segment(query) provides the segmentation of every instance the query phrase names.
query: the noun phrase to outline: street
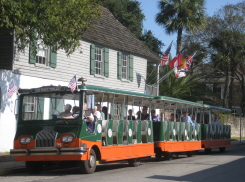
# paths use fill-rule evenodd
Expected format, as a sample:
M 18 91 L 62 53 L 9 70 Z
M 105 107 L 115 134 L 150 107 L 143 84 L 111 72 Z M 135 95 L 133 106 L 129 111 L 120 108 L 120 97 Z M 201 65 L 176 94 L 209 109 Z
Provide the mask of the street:
M 105 182 L 112 181 L 123 182 L 127 181 L 128 182 L 132 181 L 137 182 L 156 181 L 177 182 L 181 181 L 196 182 L 220 182 L 218 181 L 227 182 L 233 181 L 240 182 L 244 182 L 245 176 L 244 168 L 245 160 L 245 145 L 236 145 L 238 146 L 228 147 L 225 153 L 220 153 L 218 149 L 213 150 L 211 154 L 205 154 L 202 151 L 198 154 L 192 157 L 186 157 L 186 155 L 180 155 L 179 158 L 175 158 L 170 161 L 157 161 L 155 158 L 144 160 L 139 167 L 128 167 L 128 163 L 115 163 L 98 165 L 95 173 L 90 175 L 80 174 L 78 168 L 60 169 L 59 170 L 45 171 L 37 175 L 31 175 L 27 173 L 20 173 L 7 176 L 0 176 L 0 181 L 3 182 L 43 182 L 57 182 L 55 181 L 64 182 L 95 181 Z

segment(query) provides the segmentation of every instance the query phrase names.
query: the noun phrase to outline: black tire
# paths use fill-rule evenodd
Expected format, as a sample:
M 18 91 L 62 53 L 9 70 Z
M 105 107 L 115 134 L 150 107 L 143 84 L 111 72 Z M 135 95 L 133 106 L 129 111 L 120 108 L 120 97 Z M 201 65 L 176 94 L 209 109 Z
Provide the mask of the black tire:
M 135 158 L 137 159 L 129 159 L 128 162 L 129 166 L 132 167 L 136 167 L 140 165 L 140 158 Z
M 224 147 L 220 147 L 219 149 L 221 153 L 225 152 L 226 148 Z
M 81 170 L 82 173 L 87 174 L 91 174 L 95 172 L 96 168 L 96 154 L 92 148 L 90 151 L 90 158 L 89 160 L 81 161 L 80 162 L 80 166 L 79 166 Z
M 26 161 L 26 167 L 27 171 L 31 174 L 36 174 L 40 173 L 43 169 L 43 163 L 38 161 Z
M 173 154 L 171 153 L 166 152 L 165 154 L 164 152 L 164 160 L 172 160 L 173 156 Z
M 155 156 L 158 160 L 161 160 L 163 155 L 162 156 L 162 152 L 157 152 Z
M 188 151 L 187 153 L 186 151 L 187 157 L 192 157 L 193 156 L 193 152 L 192 151 Z
M 205 152 L 206 154 L 210 154 L 212 149 L 208 148 L 205 148 Z

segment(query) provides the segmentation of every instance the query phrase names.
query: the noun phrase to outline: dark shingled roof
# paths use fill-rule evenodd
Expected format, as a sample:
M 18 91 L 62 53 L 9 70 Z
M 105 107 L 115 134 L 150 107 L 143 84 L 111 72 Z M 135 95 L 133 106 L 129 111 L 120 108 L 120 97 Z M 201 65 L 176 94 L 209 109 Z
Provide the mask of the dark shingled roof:
M 82 39 L 97 44 L 120 51 L 135 55 L 141 57 L 146 58 L 149 64 L 150 63 L 158 63 L 160 58 L 154 53 L 142 42 L 137 38 L 124 26 L 117 20 L 109 10 L 103 7 L 101 7 L 102 12 L 102 16 L 97 20 L 95 22 L 93 26 L 83 34 Z

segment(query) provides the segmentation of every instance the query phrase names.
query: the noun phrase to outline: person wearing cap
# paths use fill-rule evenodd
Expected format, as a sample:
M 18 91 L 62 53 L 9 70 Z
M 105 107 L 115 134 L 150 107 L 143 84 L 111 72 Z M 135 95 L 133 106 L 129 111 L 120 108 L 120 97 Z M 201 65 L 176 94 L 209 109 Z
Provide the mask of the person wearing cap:
M 61 118 L 62 117 L 72 116 L 71 110 L 72 106 L 70 104 L 66 104 L 65 107 L 65 111 L 60 114 Z
M 128 112 L 128 120 L 135 120 L 135 116 L 132 115 L 132 109 L 129 109 Z

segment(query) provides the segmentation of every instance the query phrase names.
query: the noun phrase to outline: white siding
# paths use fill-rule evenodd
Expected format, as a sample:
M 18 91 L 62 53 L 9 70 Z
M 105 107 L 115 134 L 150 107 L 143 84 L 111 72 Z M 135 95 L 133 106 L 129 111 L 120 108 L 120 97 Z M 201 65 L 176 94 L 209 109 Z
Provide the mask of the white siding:
M 75 75 L 79 78 L 80 77 L 84 77 L 88 80 L 87 84 L 90 85 L 102 86 L 115 89 L 124 89 L 130 91 L 139 92 L 143 93 L 145 88 L 145 83 L 147 64 L 147 60 L 143 58 L 138 57 L 134 55 L 134 75 L 133 82 L 127 81 L 122 81 L 117 79 L 117 50 L 109 49 L 109 78 L 95 77 L 94 75 L 90 75 L 90 43 L 82 41 L 81 49 L 76 50 L 73 54 L 67 57 L 64 51 L 59 50 L 57 56 L 57 64 L 56 68 L 52 68 L 44 66 L 37 64 L 29 64 L 29 49 L 27 49 L 23 52 L 18 54 L 15 58 L 13 71 L 18 74 L 36 77 L 40 78 L 57 80 L 58 81 L 69 82 L 71 78 Z

